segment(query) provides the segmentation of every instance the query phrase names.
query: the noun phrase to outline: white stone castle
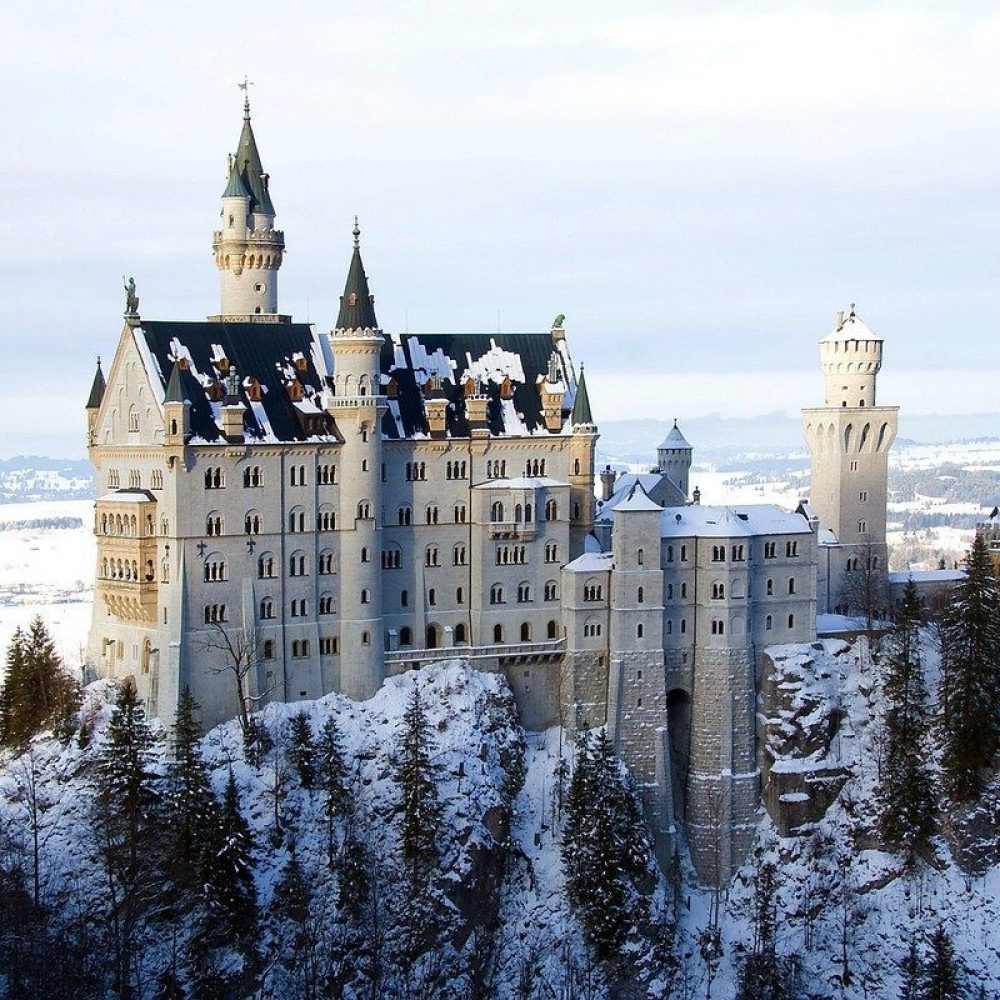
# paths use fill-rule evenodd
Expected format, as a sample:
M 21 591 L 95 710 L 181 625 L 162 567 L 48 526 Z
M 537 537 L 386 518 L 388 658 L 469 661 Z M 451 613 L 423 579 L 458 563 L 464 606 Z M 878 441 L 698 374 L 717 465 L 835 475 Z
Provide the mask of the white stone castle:
M 594 498 L 596 427 L 582 370 L 575 367 L 560 316 L 547 332 L 520 334 L 388 334 L 380 329 L 360 252 L 358 227 L 336 324 L 329 334 L 280 314 L 277 285 L 284 243 L 246 105 L 241 137 L 231 162 L 213 247 L 221 282 L 221 310 L 201 323 L 141 318 L 133 288 L 107 383 L 99 367 L 87 405 L 88 446 L 97 475 L 97 584 L 87 663 L 97 677 L 133 677 L 150 713 L 170 723 L 183 688 L 190 687 L 207 725 L 235 716 L 239 705 L 313 698 L 334 690 L 360 700 L 372 696 L 387 675 L 453 655 L 507 676 L 527 728 L 606 725 L 640 783 L 662 858 L 682 828 L 702 878 L 724 880 L 747 851 L 760 805 L 756 707 L 764 647 L 816 638 L 816 612 L 837 609 L 842 582 L 863 557 L 884 569 L 887 456 L 896 431 L 896 409 L 874 406 L 882 343 L 851 312 L 821 344 L 827 405 L 803 412 L 813 463 L 812 502 L 792 513 L 770 505 L 708 507 L 688 498 L 692 449 L 676 425 L 658 450 L 654 472 L 600 476 L 601 500 Z

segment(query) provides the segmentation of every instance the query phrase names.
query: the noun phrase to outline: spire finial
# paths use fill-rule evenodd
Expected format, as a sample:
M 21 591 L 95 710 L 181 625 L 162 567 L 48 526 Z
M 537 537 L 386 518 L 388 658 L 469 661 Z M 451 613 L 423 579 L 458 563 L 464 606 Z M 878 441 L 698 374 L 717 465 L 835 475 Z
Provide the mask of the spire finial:
M 101 367 L 101 357 L 99 354 L 97 357 L 97 368 L 100 369 Z
M 856 304 L 852 302 L 850 305 L 850 318 L 855 318 Z
M 358 222 L 358 216 L 354 215 L 354 226 L 352 232 L 354 239 L 354 249 L 360 249 L 360 230 Z
M 242 81 L 238 83 L 238 88 L 244 91 L 244 119 L 249 121 L 250 117 L 249 92 L 249 86 L 253 85 L 253 81 L 249 81 L 247 76 L 245 73 Z

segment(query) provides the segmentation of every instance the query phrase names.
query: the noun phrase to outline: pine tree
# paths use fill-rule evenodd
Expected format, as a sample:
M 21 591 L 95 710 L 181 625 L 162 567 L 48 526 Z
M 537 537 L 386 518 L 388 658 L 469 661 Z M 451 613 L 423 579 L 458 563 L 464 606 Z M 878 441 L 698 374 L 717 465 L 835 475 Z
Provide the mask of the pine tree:
M 894 632 L 888 641 L 886 653 L 882 661 L 884 672 L 886 750 L 880 799 L 880 829 L 887 843 L 905 849 L 912 860 L 917 849 L 926 842 L 933 831 L 934 807 L 925 743 L 927 729 L 926 692 L 921 654 L 920 631 L 925 619 L 915 583 L 911 578 L 905 589 Z
M 211 850 L 206 854 L 203 875 L 210 914 L 206 929 L 213 930 L 213 943 L 220 945 L 235 945 L 246 951 L 253 945 L 257 923 L 257 897 L 252 871 L 253 840 L 249 826 L 241 812 L 238 788 L 232 770 L 230 770 L 222 804 L 211 840 Z
M 576 761 L 566 801 L 567 819 L 563 837 L 562 854 L 568 897 L 579 918 L 588 942 L 600 958 L 610 958 L 620 947 L 624 940 L 635 899 L 634 883 L 648 868 L 649 847 L 631 784 L 626 779 L 606 732 L 602 730 L 595 738 L 580 737 L 577 744 Z
M 415 683 L 404 714 L 399 757 L 396 769 L 396 782 L 402 793 L 401 849 L 408 871 L 411 893 L 415 895 L 424 887 L 439 859 L 438 839 L 441 825 L 441 808 L 430 762 L 431 734 L 418 684 Z
M 314 788 L 316 777 L 316 750 L 309 718 L 303 710 L 292 715 L 289 721 L 289 738 L 287 756 L 298 776 L 303 788 L 310 789 Z
M 958 1000 L 962 994 L 959 987 L 959 969 L 950 937 L 940 924 L 931 937 L 931 952 L 924 970 L 922 989 L 920 1000 Z
M 65 670 L 51 638 L 41 618 L 35 617 L 26 633 L 17 629 L 8 648 L 3 688 L 0 692 L 0 743 L 11 748 L 23 748 L 32 737 L 46 727 L 51 727 L 64 739 L 69 732 L 71 719 L 79 704 L 79 686 Z
M 100 756 L 101 785 L 95 804 L 95 826 L 107 878 L 109 912 L 114 949 L 115 989 L 126 1000 L 133 995 L 133 956 L 138 936 L 148 915 L 158 904 L 162 891 L 159 864 L 162 852 L 157 849 L 157 799 L 152 762 L 153 738 L 134 684 L 129 678 L 120 685 Z
M 320 733 L 317 749 L 317 783 L 324 796 L 324 811 L 327 823 L 327 849 L 328 865 L 333 868 L 335 853 L 335 842 L 334 831 L 336 818 L 348 810 L 350 803 L 350 794 L 347 782 L 347 767 L 345 762 L 341 736 L 335 717 L 331 715 L 324 724 Z
M 185 687 L 179 700 L 177 714 L 173 729 L 173 758 L 168 767 L 164 801 L 165 824 L 169 833 L 171 858 L 179 865 L 181 878 L 185 876 L 192 865 L 199 864 L 214 827 L 218 822 L 218 806 L 211 788 L 207 768 L 199 749 L 200 729 L 196 719 L 197 707 L 189 688 Z
M 777 870 L 771 861 L 758 858 L 754 879 L 753 920 L 754 934 L 753 951 L 741 967 L 736 1000 L 792 1000 L 793 992 L 789 985 L 788 972 L 777 954 L 775 946 L 775 925 L 777 882 Z
M 902 980 L 898 1000 L 922 1000 L 922 988 L 923 968 L 916 940 L 911 938 L 906 955 L 900 965 Z
M 353 921 L 358 921 L 365 911 L 371 888 L 368 853 L 362 840 L 350 831 L 345 839 L 340 861 L 337 900 L 338 909 Z
M 101 766 L 103 774 L 103 792 L 107 799 L 111 815 L 133 867 L 137 866 L 145 832 L 151 827 L 157 802 L 152 767 L 153 737 L 134 683 L 131 679 L 126 679 L 119 688 L 114 710 L 108 723 L 106 741 L 101 754 Z
M 1000 616 L 998 587 L 983 537 L 977 536 L 965 561 L 966 576 L 956 586 L 943 630 L 946 655 L 943 699 L 946 703 L 944 761 L 949 775 L 952 793 L 961 802 L 975 797 L 980 787 L 980 769 L 990 764 L 998 748 L 998 722 L 1000 718 Z

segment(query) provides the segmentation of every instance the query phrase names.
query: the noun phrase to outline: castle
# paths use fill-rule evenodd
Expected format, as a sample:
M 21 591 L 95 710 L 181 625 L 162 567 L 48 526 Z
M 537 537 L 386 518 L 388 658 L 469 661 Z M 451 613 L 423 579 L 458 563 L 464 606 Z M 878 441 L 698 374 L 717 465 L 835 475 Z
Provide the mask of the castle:
M 357 224 L 338 317 L 329 334 L 279 313 L 278 283 L 285 244 L 245 103 L 242 133 L 230 165 L 212 248 L 221 283 L 221 309 L 203 322 L 147 320 L 130 287 L 124 325 L 106 381 L 99 364 L 86 409 L 89 452 L 99 484 L 94 526 L 98 544 L 95 601 L 86 661 L 95 676 L 134 679 L 150 713 L 170 724 L 182 689 L 189 687 L 210 725 L 270 700 L 295 701 L 337 690 L 357 700 L 372 696 L 387 675 L 452 655 L 505 674 L 527 728 L 607 726 L 641 786 L 661 860 L 683 826 L 696 868 L 705 881 L 724 881 L 749 848 L 760 805 L 755 709 L 764 647 L 816 639 L 816 612 L 838 608 L 843 582 L 863 559 L 879 572 L 885 567 L 886 458 L 896 430 L 896 409 L 874 406 L 882 344 L 851 312 L 821 344 L 826 405 L 803 413 L 813 464 L 813 501 L 792 512 L 768 505 L 710 507 L 688 494 L 692 449 L 676 425 L 659 449 L 652 473 L 600 473 L 601 499 L 595 497 L 595 425 L 583 372 L 573 361 L 561 316 L 544 333 L 394 334 L 381 331 L 362 258 Z

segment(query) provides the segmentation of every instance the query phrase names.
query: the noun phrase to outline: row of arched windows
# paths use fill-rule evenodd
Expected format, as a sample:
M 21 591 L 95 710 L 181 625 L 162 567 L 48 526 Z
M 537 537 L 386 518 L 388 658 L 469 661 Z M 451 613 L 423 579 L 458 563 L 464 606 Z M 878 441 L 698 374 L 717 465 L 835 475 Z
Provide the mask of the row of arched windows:
M 527 553 L 527 549 L 525 545 L 497 545 L 495 555 L 496 565 L 522 565 L 528 563 Z
M 467 461 L 448 461 L 446 464 L 446 478 L 449 480 L 463 480 L 467 478 Z
M 102 513 L 100 521 L 100 530 L 103 535 L 117 535 L 127 537 L 138 537 L 140 522 L 135 514 L 130 515 Z M 144 519 L 145 535 L 147 537 L 154 535 L 154 523 L 152 514 L 147 514 Z
M 506 478 L 506 460 L 488 460 L 486 467 L 486 478 L 491 479 Z
M 546 472 L 546 465 L 544 457 L 543 459 L 527 459 L 525 465 L 525 477 L 534 477 L 545 476 Z
M 154 565 L 151 559 L 146 561 L 144 571 L 141 576 L 137 560 L 103 558 L 101 566 L 102 578 L 110 580 L 121 580 L 129 582 L 154 582 Z

